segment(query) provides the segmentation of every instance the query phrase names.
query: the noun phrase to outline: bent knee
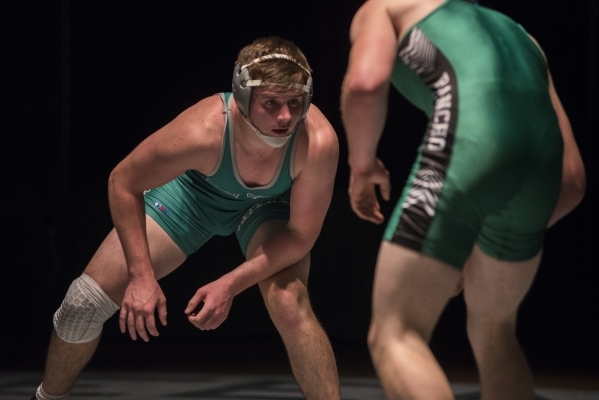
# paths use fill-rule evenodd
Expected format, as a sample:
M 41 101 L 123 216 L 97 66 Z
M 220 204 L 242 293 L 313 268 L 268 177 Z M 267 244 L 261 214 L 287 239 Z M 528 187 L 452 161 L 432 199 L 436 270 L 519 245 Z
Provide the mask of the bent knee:
M 429 338 L 417 329 L 407 327 L 392 321 L 375 318 L 370 325 L 367 337 L 367 343 L 370 354 L 375 360 L 383 358 L 388 354 L 395 349 L 413 347 L 417 343 L 427 343 Z
M 266 306 L 273 321 L 278 328 L 287 329 L 296 329 L 302 325 L 312 315 L 311 307 L 309 302 L 306 288 L 302 284 L 299 288 L 298 285 L 290 285 L 285 288 L 275 288 L 270 290 L 266 297 Z
M 83 274 L 72 282 L 60 307 L 54 315 L 53 322 L 57 335 L 63 340 L 70 343 L 86 343 L 91 341 L 100 335 L 104 322 L 119 309 L 118 305 L 112 301 L 94 280 L 86 274 Z
M 491 315 L 481 316 L 474 316 L 469 314 L 467 318 L 467 334 L 470 341 L 473 345 L 479 342 L 484 342 L 497 340 L 515 335 L 516 331 L 516 315 L 504 316 L 495 316 Z

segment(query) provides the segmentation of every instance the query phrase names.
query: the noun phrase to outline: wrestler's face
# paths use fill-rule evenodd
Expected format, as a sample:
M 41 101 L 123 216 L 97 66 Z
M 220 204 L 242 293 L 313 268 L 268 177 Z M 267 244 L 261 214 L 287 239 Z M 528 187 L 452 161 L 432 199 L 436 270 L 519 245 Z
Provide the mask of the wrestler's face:
M 252 89 L 250 120 L 255 127 L 263 134 L 269 136 L 285 136 L 291 133 L 299 119 L 303 106 L 303 96 L 300 90 L 283 87 L 271 86 L 273 87 L 256 87 Z

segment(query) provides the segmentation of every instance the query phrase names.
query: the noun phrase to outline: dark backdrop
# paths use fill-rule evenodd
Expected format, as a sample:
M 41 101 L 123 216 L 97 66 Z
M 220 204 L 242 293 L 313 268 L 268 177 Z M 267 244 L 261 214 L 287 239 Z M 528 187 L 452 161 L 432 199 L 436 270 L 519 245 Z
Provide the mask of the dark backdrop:
M 67 1 L 1 0 L 0 5 L 0 121 L 2 173 L 2 273 L 0 277 L 0 369 L 42 368 L 52 317 L 71 281 L 78 276 L 111 226 L 105 185 L 111 169 L 141 140 L 201 98 L 230 88 L 233 63 L 240 48 L 259 36 L 280 35 L 295 42 L 304 51 L 314 70 L 315 102 L 329 118 L 340 137 L 341 155 L 334 198 L 320 237 L 313 251 L 310 290 L 314 309 L 331 338 L 342 368 L 354 362 L 368 364 L 365 341 L 370 315 L 370 295 L 375 258 L 383 228 L 361 221 L 350 212 L 346 191 L 348 176 L 346 144 L 340 118 L 338 98 L 349 49 L 348 27 L 361 1 L 299 0 L 295 2 L 267 0 L 255 1 Z M 522 342 L 534 368 L 597 375 L 599 346 L 597 319 L 599 310 L 597 246 L 597 132 L 599 128 L 597 112 L 598 1 L 585 0 L 568 4 L 490 0 L 482 3 L 505 13 L 522 23 L 546 50 L 556 86 L 571 121 L 587 167 L 589 191 L 578 209 L 548 232 L 545 254 L 537 279 L 522 306 L 518 328 Z M 225 362 L 273 357 L 284 360 L 284 353 L 255 287 L 241 294 L 234 302 L 229 319 L 214 332 L 200 332 L 187 323 L 182 310 L 196 289 L 243 261 L 234 238 L 215 238 L 162 283 L 169 305 L 169 324 L 151 344 L 134 343 L 119 333 L 115 317 L 106 324 L 103 347 L 139 349 L 174 365 L 188 360 L 189 365 L 217 365 L 222 358 L 212 344 L 227 343 L 236 351 Z M 393 201 L 383 207 L 387 216 L 398 197 L 424 129 L 425 118 L 393 91 L 387 128 L 379 152 L 394 177 Z M 451 301 L 432 340 L 432 347 L 444 365 L 472 366 L 465 333 L 463 300 L 459 297 Z M 267 343 L 276 355 L 262 353 L 253 343 Z M 119 357 L 120 366 L 136 366 L 132 356 Z

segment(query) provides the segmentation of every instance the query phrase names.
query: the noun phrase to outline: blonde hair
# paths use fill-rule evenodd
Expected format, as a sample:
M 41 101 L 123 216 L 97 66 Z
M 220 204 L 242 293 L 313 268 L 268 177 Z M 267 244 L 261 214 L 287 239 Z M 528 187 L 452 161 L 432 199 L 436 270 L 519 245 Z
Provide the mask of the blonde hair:
M 303 52 L 292 42 L 277 36 L 271 36 L 257 39 L 250 44 L 241 49 L 235 63 L 237 65 L 247 65 L 248 72 L 251 79 L 258 79 L 279 85 L 288 86 L 299 83 L 305 84 L 312 71 Z M 253 63 L 251 62 L 257 59 L 272 54 L 281 54 L 289 56 L 292 59 L 282 58 L 269 58 Z

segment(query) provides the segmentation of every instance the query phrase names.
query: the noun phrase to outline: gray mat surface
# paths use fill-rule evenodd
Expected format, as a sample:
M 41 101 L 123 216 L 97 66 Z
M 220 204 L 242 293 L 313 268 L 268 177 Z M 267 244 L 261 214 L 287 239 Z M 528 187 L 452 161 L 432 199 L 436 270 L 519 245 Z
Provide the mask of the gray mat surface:
M 292 376 L 278 376 L 220 375 L 171 373 L 113 372 L 83 372 L 71 394 L 71 399 L 140 400 L 144 399 L 171 400 L 193 399 L 200 400 L 271 400 L 304 399 Z M 0 400 L 29 400 L 40 382 L 42 373 L 24 372 L 0 373 Z M 342 396 L 344 400 L 384 400 L 383 392 L 377 380 L 370 378 L 341 378 Z M 537 388 L 537 400 L 599 400 L 599 391 L 589 391 Z M 480 398 L 478 385 L 457 382 L 451 384 L 457 400 L 476 400 Z

